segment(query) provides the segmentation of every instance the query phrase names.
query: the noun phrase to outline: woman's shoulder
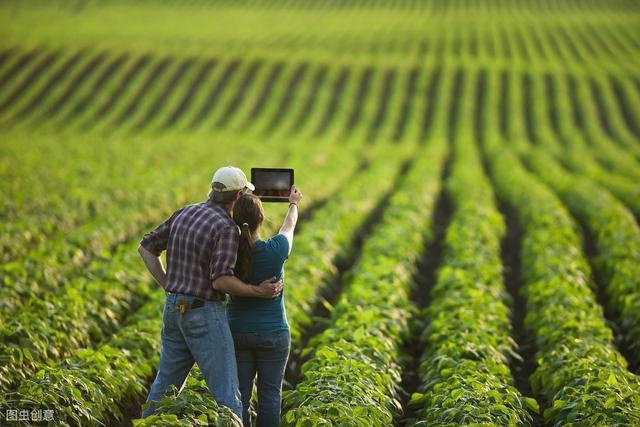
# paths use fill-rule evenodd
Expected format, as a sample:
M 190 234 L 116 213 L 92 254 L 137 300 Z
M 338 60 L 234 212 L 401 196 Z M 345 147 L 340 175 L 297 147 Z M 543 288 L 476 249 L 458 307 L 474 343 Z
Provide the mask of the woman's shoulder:
M 288 256 L 289 248 L 289 244 L 287 238 L 282 234 L 277 234 L 267 239 L 261 240 L 256 241 L 254 249 L 260 249 L 278 254 L 282 259 L 286 259 Z
M 268 238 L 263 240 L 263 242 L 268 243 L 278 243 L 287 242 L 286 236 L 282 233 L 278 233 Z

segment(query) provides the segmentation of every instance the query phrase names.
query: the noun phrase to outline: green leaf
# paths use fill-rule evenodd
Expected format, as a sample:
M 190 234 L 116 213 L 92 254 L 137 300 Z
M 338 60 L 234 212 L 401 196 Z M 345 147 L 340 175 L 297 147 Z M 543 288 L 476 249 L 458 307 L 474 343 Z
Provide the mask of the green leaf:
M 365 331 L 363 327 L 359 327 L 353 334 L 353 337 L 355 341 L 360 341 L 364 337 Z
M 524 397 L 524 402 L 527 408 L 531 411 L 536 413 L 537 415 L 540 411 L 540 408 L 538 403 L 534 398 L 528 397 Z
M 464 392 L 464 390 L 459 388 L 458 388 L 451 393 L 451 396 L 454 401 L 457 401 L 459 398 Z
M 414 406 L 420 405 L 425 403 L 427 399 L 425 394 L 421 393 L 413 393 L 409 402 L 409 405 Z
M 328 299 L 322 298 L 321 302 L 324 308 L 330 313 L 334 310 L 334 306 L 327 300 Z

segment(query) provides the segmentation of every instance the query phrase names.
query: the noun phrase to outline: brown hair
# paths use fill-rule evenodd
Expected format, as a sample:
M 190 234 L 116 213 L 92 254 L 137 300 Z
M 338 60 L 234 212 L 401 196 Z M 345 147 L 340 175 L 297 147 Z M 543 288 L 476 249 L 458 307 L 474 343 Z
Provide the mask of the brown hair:
M 231 202 L 239 191 L 227 191 L 223 192 L 221 191 L 217 191 L 212 187 L 208 194 L 208 197 L 212 202 L 225 204 Z
M 236 276 L 242 280 L 246 281 L 249 276 L 252 257 L 252 247 L 251 236 L 262 223 L 264 219 L 264 212 L 262 204 L 259 198 L 252 194 L 248 193 L 241 196 L 235 204 L 233 211 L 233 219 L 240 228 L 241 232 L 235 271 Z

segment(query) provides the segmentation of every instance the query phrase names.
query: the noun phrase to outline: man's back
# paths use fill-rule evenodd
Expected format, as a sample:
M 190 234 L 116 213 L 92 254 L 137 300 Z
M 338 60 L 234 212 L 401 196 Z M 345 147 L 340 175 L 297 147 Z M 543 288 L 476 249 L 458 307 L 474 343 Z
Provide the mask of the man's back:
M 255 189 L 240 169 L 229 166 L 217 169 L 213 177 L 207 201 L 181 208 L 154 230 L 143 237 L 138 250 L 148 270 L 167 293 L 164 306 L 159 367 L 147 398 L 148 405 L 141 415 L 145 418 L 154 412 L 158 402 L 172 385 L 181 390 L 194 363 L 198 363 L 210 392 L 220 404 L 228 407 L 239 417 L 242 413 L 233 342 L 225 311 L 225 293 L 272 298 L 281 293 L 282 283 L 263 282 L 258 286 L 246 284 L 234 276 L 239 240 L 239 229 L 229 215 L 242 192 Z M 167 250 L 167 270 L 163 265 L 160 254 Z
M 143 238 L 142 245 L 152 252 L 157 254 L 166 249 L 167 253 L 167 291 L 191 295 L 211 300 L 219 300 L 224 296 L 213 289 L 211 284 L 214 279 L 223 275 L 232 275 L 236 259 L 238 235 L 237 227 L 223 206 L 209 200 L 204 202 L 187 206 L 175 212 L 169 219 Z

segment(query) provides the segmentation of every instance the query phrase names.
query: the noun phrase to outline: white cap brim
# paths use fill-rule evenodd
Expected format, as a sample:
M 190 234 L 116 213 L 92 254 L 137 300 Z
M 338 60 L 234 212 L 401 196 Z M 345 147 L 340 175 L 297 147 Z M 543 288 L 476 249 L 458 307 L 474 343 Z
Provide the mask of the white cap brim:
M 255 187 L 251 182 L 247 182 L 246 184 L 246 188 L 247 188 L 252 191 L 255 191 Z

